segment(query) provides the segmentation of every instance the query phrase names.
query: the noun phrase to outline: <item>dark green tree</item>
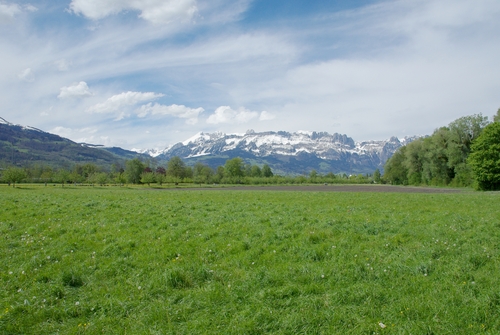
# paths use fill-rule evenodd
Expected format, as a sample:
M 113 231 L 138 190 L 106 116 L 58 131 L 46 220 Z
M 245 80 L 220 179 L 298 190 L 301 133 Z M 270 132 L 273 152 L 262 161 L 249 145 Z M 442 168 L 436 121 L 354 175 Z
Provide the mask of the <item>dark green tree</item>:
M 268 166 L 270 165 L 264 164 L 262 168 L 262 173 L 263 177 L 270 178 L 268 177 L 273 177 L 273 173 L 270 167 Z
M 479 189 L 484 190 L 500 190 L 500 122 L 494 122 L 485 127 L 482 133 L 472 145 L 471 148 L 472 152 L 467 160 L 471 167 Z
M 476 115 L 466 116 L 458 119 L 449 124 L 450 138 L 448 148 L 449 165 L 453 168 L 465 163 L 470 152 L 471 145 L 474 140 L 479 137 L 485 126 L 489 123 L 487 117 L 483 117 L 481 113 Z
M 387 182 L 391 184 L 398 185 L 408 185 L 408 170 L 404 164 L 405 158 L 406 146 L 403 146 L 396 151 L 393 155 L 386 163 L 384 167 L 384 172 L 383 179 Z
M 493 121 L 496 122 L 500 122 L 500 107 L 497 111 L 497 112 L 493 117 Z
M 414 185 L 418 185 L 422 183 L 422 174 L 423 168 L 425 161 L 425 154 L 424 139 L 420 138 L 410 143 L 406 147 L 405 154 L 405 158 L 403 164 L 406 167 L 408 183 Z
M 221 182 L 221 181 L 225 176 L 226 173 L 225 170 L 224 166 L 218 166 L 216 172 L 215 176 L 214 177 L 214 181 L 217 182 Z
M 178 179 L 183 179 L 186 175 L 186 168 L 185 164 L 180 157 L 176 156 L 175 156 L 171 158 L 167 164 L 167 168 L 166 172 L 168 176 Z
M 137 184 L 139 184 L 141 180 L 141 174 L 144 172 L 145 166 L 137 157 L 133 159 L 126 162 L 125 175 L 128 183 Z
M 193 170 L 193 176 L 195 183 L 199 184 L 204 183 L 209 183 L 214 173 L 212 169 L 208 166 L 200 162 L 198 162 L 194 165 Z
M 262 172 L 261 168 L 257 165 L 252 165 L 250 171 L 250 176 L 253 177 L 260 177 L 262 176 Z
M 236 157 L 234 158 L 226 161 L 224 168 L 225 174 L 226 177 L 235 178 L 243 177 L 244 175 L 244 168 L 243 161 L 240 157 Z
M 425 183 L 435 185 L 447 185 L 454 176 L 454 169 L 449 167 L 448 162 L 448 143 L 450 139 L 450 132 L 447 127 L 443 127 L 436 130 L 431 137 L 425 139 L 424 142 L 423 148 L 425 148 L 423 169 L 422 172 L 422 178 Z
M 381 181 L 381 173 L 379 169 L 376 169 L 374 172 L 373 177 L 373 181 L 376 183 L 380 183 Z

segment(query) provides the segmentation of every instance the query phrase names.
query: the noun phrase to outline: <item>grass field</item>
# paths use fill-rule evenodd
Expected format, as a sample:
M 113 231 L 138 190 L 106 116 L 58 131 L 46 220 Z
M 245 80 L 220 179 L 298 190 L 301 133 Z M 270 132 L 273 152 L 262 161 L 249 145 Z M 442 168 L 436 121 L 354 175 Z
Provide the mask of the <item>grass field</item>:
M 181 191 L 109 187 L 46 187 L 22 185 L 19 189 L 0 185 L 0 334 L 479 334 L 499 334 L 500 328 L 500 193 L 427 194 L 248 191 L 233 190 Z

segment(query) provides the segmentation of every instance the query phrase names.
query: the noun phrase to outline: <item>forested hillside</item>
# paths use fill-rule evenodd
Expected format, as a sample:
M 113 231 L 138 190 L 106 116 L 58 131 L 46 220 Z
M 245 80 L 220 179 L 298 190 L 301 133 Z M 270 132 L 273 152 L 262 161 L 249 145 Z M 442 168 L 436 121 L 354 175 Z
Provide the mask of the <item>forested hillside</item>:
M 113 164 L 124 165 L 126 159 L 131 159 L 136 157 L 145 156 L 137 153 L 117 148 L 109 148 L 107 149 L 80 144 L 54 134 L 48 133 L 35 128 L 21 126 L 12 124 L 0 118 L 0 168 L 11 166 L 16 166 L 27 167 L 35 165 L 40 165 L 49 166 L 55 168 L 70 168 L 77 164 L 82 164 L 91 163 L 108 169 Z
M 500 180 L 499 168 L 500 164 L 500 131 L 498 131 L 500 120 L 500 108 L 493 119 L 493 123 L 489 122 L 487 117 L 478 114 L 460 118 L 452 122 L 446 127 L 439 128 L 430 136 L 418 139 L 399 149 L 394 154 L 385 164 L 383 180 L 388 183 L 404 185 L 475 186 L 481 189 L 498 189 Z M 487 135 L 487 140 L 483 137 Z

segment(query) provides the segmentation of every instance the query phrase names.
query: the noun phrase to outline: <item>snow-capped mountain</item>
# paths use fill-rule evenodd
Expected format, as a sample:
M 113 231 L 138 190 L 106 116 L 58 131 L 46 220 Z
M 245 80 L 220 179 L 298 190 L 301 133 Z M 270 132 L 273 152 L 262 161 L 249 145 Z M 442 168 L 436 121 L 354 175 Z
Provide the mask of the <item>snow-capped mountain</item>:
M 356 142 L 346 135 L 334 133 L 301 131 L 292 133 L 283 131 L 258 133 L 251 130 L 243 134 L 207 133 L 199 133 L 184 142 L 178 143 L 163 150 L 146 150 L 140 151 L 162 160 L 167 160 L 175 155 L 189 161 L 202 160 L 210 165 L 222 165 L 220 158 L 217 163 L 210 164 L 210 160 L 221 156 L 230 157 L 240 157 L 258 162 L 265 162 L 279 171 L 286 173 L 306 173 L 313 169 L 322 172 L 372 173 L 377 168 L 381 169 L 389 157 L 400 147 L 412 141 L 415 137 L 400 139 L 395 137 L 382 141 L 372 141 Z

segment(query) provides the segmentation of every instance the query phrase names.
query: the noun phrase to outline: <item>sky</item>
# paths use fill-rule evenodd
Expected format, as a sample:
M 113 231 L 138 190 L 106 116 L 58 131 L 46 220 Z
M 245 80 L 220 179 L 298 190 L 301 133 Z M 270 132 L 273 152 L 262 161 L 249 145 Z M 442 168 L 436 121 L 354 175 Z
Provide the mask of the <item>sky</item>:
M 464 116 L 482 113 L 491 118 L 500 107 L 500 0 L 287 0 L 0 0 L 0 116 L 12 123 L 35 127 L 80 142 L 133 149 L 161 149 L 187 139 L 199 132 L 243 133 L 251 129 L 255 131 L 318 131 L 346 134 L 356 141 L 388 139 L 392 136 L 430 135 L 436 129 Z

